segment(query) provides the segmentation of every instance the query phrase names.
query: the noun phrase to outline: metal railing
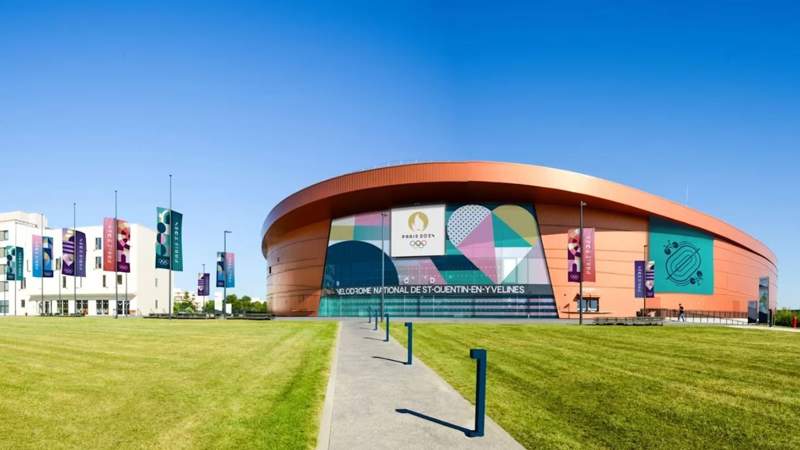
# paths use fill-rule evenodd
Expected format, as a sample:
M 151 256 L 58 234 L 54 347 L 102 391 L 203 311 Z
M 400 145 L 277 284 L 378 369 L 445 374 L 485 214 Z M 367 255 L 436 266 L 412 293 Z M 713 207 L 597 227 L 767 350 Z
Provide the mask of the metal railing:
M 746 312 L 720 311 L 694 310 L 684 310 L 685 323 L 721 324 L 722 325 L 748 325 L 748 317 Z M 680 317 L 680 313 L 679 309 L 657 308 L 659 309 L 646 309 L 645 315 L 653 317 L 660 317 L 667 321 L 679 321 Z

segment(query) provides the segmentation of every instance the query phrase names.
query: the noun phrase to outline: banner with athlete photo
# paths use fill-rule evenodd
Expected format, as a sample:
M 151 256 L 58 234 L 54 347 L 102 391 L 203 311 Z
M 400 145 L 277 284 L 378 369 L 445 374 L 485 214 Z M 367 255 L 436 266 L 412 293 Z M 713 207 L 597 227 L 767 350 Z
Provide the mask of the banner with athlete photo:
M 568 250 L 567 257 L 568 263 L 567 267 L 568 279 L 569 282 L 580 282 L 581 280 L 585 282 L 592 282 L 596 281 L 595 255 L 594 237 L 595 238 L 594 228 L 583 228 L 583 267 L 581 267 L 581 248 L 580 229 L 572 229 L 568 230 Z
M 130 260 L 131 238 L 131 231 L 130 224 L 126 221 L 118 218 L 117 223 L 116 250 L 116 262 L 117 272 L 126 273 L 130 273 Z
M 225 252 L 217 252 L 216 269 L 216 287 L 225 287 L 226 276 L 225 267 Z

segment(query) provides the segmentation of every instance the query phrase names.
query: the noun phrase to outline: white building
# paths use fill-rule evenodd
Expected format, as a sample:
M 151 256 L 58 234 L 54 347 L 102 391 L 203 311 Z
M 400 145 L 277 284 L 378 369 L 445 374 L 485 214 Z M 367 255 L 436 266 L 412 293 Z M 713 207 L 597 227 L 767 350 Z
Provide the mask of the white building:
M 102 226 L 77 227 L 78 231 L 86 234 L 87 253 L 86 258 L 86 278 L 61 275 L 62 239 L 62 228 L 48 228 L 47 217 L 36 213 L 17 212 L 0 213 L 0 315 L 79 314 L 95 316 L 132 315 L 143 315 L 168 312 L 168 270 L 155 269 L 155 231 L 139 224 L 131 224 L 130 273 L 119 273 L 115 282 L 115 273 L 102 270 Z M 42 228 L 45 236 L 53 237 L 53 278 L 34 278 L 32 272 L 32 236 L 42 234 Z M 24 248 L 24 281 L 6 281 L 6 249 L 9 245 Z

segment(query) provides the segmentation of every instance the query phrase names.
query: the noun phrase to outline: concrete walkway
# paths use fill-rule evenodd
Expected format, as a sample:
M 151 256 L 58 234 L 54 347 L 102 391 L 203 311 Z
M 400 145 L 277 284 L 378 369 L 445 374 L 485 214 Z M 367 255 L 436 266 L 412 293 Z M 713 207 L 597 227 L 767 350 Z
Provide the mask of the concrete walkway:
M 345 450 L 354 449 L 452 449 L 456 448 L 507 449 L 522 449 L 516 441 L 487 416 L 485 427 L 485 437 L 467 438 L 463 432 L 474 427 L 474 407 L 432 370 L 416 359 L 411 367 L 404 365 L 407 350 L 392 339 L 389 343 L 383 342 L 386 328 L 380 327 L 377 332 L 363 319 L 342 321 L 341 325 L 335 364 L 332 368 L 331 383 L 326 400 L 326 406 L 320 432 L 319 448 Z M 489 379 L 491 379 L 491 355 L 489 355 Z M 464 348 L 464 357 L 468 358 L 469 349 Z M 410 410 L 406 414 L 397 410 Z

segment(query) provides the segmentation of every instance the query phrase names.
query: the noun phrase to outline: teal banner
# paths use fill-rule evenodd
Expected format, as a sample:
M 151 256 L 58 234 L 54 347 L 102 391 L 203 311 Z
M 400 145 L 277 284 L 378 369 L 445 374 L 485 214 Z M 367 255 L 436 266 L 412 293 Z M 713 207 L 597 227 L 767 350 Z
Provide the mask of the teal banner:
M 183 271 L 182 243 L 182 214 L 175 211 L 159 207 L 157 210 L 157 231 L 155 247 L 156 258 L 155 263 L 155 268 L 166 269 L 171 269 L 174 271 Z
M 172 255 L 173 259 L 172 266 L 172 271 L 182 271 L 183 269 L 182 234 L 182 214 L 172 210 Z
M 714 263 L 713 238 L 709 235 L 690 227 L 663 219 L 651 217 L 649 225 L 649 249 L 650 259 L 655 262 L 655 284 L 659 293 L 679 293 L 709 295 L 714 293 Z
M 24 251 L 22 247 L 8 246 L 6 249 L 6 281 L 22 281 L 24 278 Z

